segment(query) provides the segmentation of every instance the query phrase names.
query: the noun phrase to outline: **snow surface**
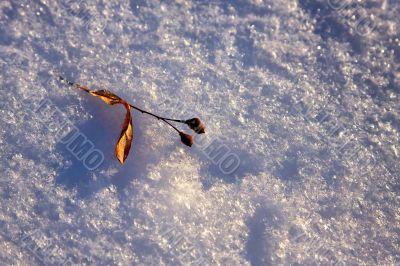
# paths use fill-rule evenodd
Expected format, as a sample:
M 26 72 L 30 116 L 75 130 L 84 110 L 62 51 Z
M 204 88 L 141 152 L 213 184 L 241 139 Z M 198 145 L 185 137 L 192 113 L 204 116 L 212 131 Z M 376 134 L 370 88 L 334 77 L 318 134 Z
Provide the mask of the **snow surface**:
M 400 82 L 400 3 L 396 0 L 354 2 L 349 9 L 339 8 L 341 1 L 324 0 L 216 1 L 60 1 L 38 0 L 27 1 L 1 0 L 0 5 L 0 81 L 1 85 L 0 118 L 0 198 L 0 265 L 394 265 L 400 263 L 399 230 Z M 134 111 L 134 142 L 130 156 L 123 167 L 116 161 L 114 150 L 124 112 L 122 107 L 108 106 L 97 99 L 54 80 L 50 72 L 56 69 L 70 79 L 93 88 L 107 88 L 140 107 L 165 115 L 184 119 L 199 116 L 207 125 L 207 135 L 196 137 L 197 145 L 189 149 L 182 145 L 177 134 L 159 121 Z M 84 158 L 75 156 L 66 139 L 75 128 L 104 155 L 104 160 L 96 170 L 88 170 Z M 362 12 L 373 24 L 360 28 L 358 12 Z M 215 154 L 214 148 L 220 148 L 220 154 Z

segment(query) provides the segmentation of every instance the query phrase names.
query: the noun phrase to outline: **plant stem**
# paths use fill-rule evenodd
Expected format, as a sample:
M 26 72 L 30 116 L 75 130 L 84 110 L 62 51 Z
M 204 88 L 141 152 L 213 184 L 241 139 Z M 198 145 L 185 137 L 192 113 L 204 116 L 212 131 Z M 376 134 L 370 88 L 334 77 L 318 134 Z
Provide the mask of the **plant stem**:
M 144 110 L 132 105 L 131 103 L 130 105 L 131 107 L 142 113 L 144 113 L 152 116 L 158 119 L 163 120 L 167 120 L 180 123 L 185 123 L 185 120 L 180 120 L 168 118 L 162 117 L 152 113 Z
M 166 123 L 174 129 L 179 133 L 180 133 L 180 130 L 179 130 L 169 122 L 167 120 L 181 123 L 185 123 L 185 121 L 184 120 L 180 120 L 167 118 L 161 117 L 157 115 L 139 108 L 131 104 L 129 104 L 130 106 L 131 107 L 142 113 L 150 115 L 158 119 L 159 120 L 161 120 Z
M 166 123 L 179 133 L 181 133 L 182 132 L 169 122 L 167 121 L 171 121 L 181 123 L 185 123 L 185 120 L 182 120 L 167 118 L 159 116 L 150 112 L 137 107 L 129 103 L 128 103 L 130 107 L 131 107 L 142 113 L 150 115 L 158 119 L 159 120 L 161 120 Z M 81 85 L 70 81 L 59 75 L 58 77 L 61 81 L 65 81 L 68 85 L 73 86 L 86 92 L 88 93 L 91 91 L 86 87 Z
M 76 83 L 74 83 L 66 79 L 61 76 L 58 76 L 58 77 L 61 81 L 65 81 L 68 85 L 73 86 L 86 92 L 89 93 L 90 90 L 86 87 Z

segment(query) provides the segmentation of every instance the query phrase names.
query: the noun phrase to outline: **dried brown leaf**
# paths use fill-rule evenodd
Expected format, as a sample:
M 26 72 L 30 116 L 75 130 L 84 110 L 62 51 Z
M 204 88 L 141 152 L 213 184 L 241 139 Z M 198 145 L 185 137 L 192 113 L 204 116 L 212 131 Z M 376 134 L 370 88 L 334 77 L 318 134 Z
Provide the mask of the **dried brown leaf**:
M 116 145 L 116 157 L 122 165 L 128 156 L 131 146 L 133 138 L 133 129 L 131 113 L 129 104 L 123 100 L 121 100 L 126 109 L 126 113 L 121 132 L 120 137 Z
M 88 92 L 90 93 L 90 94 L 99 98 L 109 105 L 115 105 L 113 104 L 123 103 L 123 100 L 118 96 L 111 92 L 107 90 L 93 90 Z

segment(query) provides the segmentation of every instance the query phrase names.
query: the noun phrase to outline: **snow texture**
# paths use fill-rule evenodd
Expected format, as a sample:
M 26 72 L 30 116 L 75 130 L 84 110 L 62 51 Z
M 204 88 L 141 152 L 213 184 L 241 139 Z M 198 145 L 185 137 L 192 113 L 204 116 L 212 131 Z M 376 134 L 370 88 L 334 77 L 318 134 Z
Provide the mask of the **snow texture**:
M 158 1 L 0 0 L 0 146 L 0 265 L 395 265 L 400 263 L 399 233 L 400 79 L 400 3 L 396 0 L 364 0 L 356 1 L 310 0 Z M 58 71 L 69 79 L 93 88 L 109 89 L 134 104 L 162 115 L 186 119 L 198 116 L 206 123 L 207 134 L 195 137 L 196 146 L 189 148 L 180 143 L 179 136 L 160 121 L 133 111 L 134 141 L 130 155 L 123 166 L 118 163 L 113 152 L 124 114 L 123 106 L 110 106 L 53 78 L 52 71 Z

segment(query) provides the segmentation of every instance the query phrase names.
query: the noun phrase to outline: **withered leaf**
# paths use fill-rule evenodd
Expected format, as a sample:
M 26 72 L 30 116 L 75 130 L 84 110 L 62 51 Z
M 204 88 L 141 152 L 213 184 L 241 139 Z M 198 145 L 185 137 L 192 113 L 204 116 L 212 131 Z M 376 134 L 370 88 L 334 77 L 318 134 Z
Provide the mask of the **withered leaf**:
M 121 100 L 126 109 L 126 113 L 121 132 L 120 137 L 116 145 L 116 157 L 122 165 L 128 156 L 130 149 L 133 137 L 133 129 L 131 113 L 129 104 L 123 100 Z
M 123 104 L 126 109 L 126 113 L 122 128 L 119 139 L 116 145 L 116 157 L 122 165 L 128 156 L 132 142 L 133 136 L 133 129 L 131 113 L 130 106 L 127 102 L 108 90 L 102 90 L 95 90 L 89 91 L 90 94 L 101 99 L 101 100 L 110 105 L 119 104 Z
M 103 90 L 95 90 L 89 91 L 90 94 L 99 98 L 109 105 L 113 105 L 115 104 L 122 103 L 123 101 L 120 97 L 111 92 L 107 90 L 101 89 Z

